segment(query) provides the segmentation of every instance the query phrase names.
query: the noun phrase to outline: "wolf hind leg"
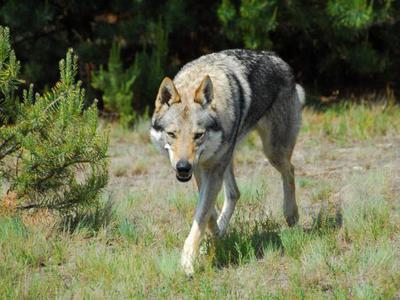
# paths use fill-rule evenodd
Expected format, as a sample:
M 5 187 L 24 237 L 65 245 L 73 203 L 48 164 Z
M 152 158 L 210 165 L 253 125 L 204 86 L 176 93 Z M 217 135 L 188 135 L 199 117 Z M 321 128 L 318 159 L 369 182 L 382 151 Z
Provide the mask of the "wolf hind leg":
M 208 232 L 212 234 L 212 236 L 217 237 L 221 236 L 220 235 L 220 230 L 217 222 L 219 214 L 215 206 L 211 208 L 210 209 L 210 215 L 207 227 Z
M 298 208 L 296 203 L 295 190 L 295 182 L 294 167 L 291 163 L 291 157 L 295 143 L 297 134 L 297 124 L 292 124 L 293 128 L 282 128 L 282 122 L 274 125 L 274 120 L 270 120 L 265 117 L 260 120 L 257 126 L 257 130 L 261 138 L 264 152 L 269 161 L 281 175 L 284 195 L 283 208 L 284 216 L 288 225 L 291 226 L 295 225 L 299 219 Z
M 210 233 L 215 237 L 221 237 L 225 234 L 229 224 L 231 218 L 235 209 L 236 203 L 240 196 L 240 192 L 237 185 L 234 175 L 232 162 L 230 162 L 226 169 L 224 173 L 223 181 L 224 191 L 224 203 L 220 215 L 214 206 L 211 210 L 210 217 L 207 228 Z
M 230 220 L 235 209 L 236 203 L 240 196 L 240 192 L 237 185 L 234 175 L 233 166 L 232 160 L 227 167 L 224 173 L 223 183 L 224 189 L 224 203 L 220 214 L 217 220 L 217 223 L 219 231 L 218 236 L 220 237 L 225 234 L 229 224 Z

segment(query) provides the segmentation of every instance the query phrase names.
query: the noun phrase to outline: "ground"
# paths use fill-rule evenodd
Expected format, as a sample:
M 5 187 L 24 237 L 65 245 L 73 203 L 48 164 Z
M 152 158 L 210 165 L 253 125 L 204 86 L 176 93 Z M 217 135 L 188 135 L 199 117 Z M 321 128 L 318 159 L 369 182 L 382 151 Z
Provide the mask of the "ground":
M 177 181 L 166 158 L 160 155 L 150 143 L 148 133 L 149 121 L 141 121 L 134 130 L 127 130 L 111 124 L 110 172 L 111 180 L 102 200 L 106 204 L 93 223 L 84 222 L 77 229 L 60 231 L 51 217 L 38 215 L 32 216 L 6 216 L 0 218 L 0 298 L 16 299 L 61 298 L 75 299 L 170 298 L 227 298 L 319 299 L 323 298 L 392 299 L 400 296 L 400 107 L 358 105 L 335 106 L 324 111 L 308 108 L 304 110 L 303 125 L 293 157 L 296 173 L 297 196 L 300 213 L 300 224 L 293 228 L 287 228 L 282 215 L 282 194 L 280 177 L 263 155 L 258 137 L 253 133 L 238 149 L 235 161 L 235 168 L 241 196 L 227 235 L 218 241 L 207 236 L 201 247 L 201 252 L 194 277 L 190 279 L 186 277 L 179 266 L 180 252 L 189 229 L 197 197 L 194 179 L 185 185 Z

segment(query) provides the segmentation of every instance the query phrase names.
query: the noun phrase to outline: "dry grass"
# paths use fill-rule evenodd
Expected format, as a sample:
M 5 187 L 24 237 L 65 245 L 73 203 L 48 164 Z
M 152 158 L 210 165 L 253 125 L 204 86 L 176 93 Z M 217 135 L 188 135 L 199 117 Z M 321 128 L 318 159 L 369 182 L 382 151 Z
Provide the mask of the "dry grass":
M 281 210 L 282 196 L 280 177 L 264 158 L 258 138 L 254 134 L 240 147 L 236 157 L 236 173 L 242 195 L 227 235 L 217 242 L 207 237 L 203 244 L 196 275 L 189 281 L 179 268 L 180 251 L 189 229 L 197 195 L 193 180 L 185 185 L 176 181 L 165 158 L 160 156 L 148 140 L 148 122 L 143 121 L 134 132 L 124 130 L 117 126 L 112 127 L 110 156 L 112 161 L 110 173 L 112 177 L 104 201 L 113 200 L 113 206 L 106 205 L 92 218 L 87 218 L 73 233 L 56 231 L 47 223 L 30 222 L 17 216 L 0 217 L 0 298 L 64 298 L 80 299 L 163 298 L 232 298 L 319 299 L 323 298 L 390 299 L 400 296 L 400 114 L 400 108 L 392 107 L 383 112 L 380 106 L 353 105 L 346 107 L 335 107 L 325 112 L 318 112 L 306 109 L 304 113 L 304 124 L 293 159 L 297 175 L 297 193 L 301 217 L 299 226 L 289 229 L 284 223 Z M 101 220 L 108 219 L 106 226 L 101 224 Z

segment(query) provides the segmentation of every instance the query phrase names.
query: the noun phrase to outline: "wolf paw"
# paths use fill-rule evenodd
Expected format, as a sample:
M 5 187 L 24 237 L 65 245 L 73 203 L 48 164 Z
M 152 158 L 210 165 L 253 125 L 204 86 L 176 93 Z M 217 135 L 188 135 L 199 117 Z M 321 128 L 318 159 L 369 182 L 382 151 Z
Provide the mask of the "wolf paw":
M 218 233 L 217 237 L 219 238 L 223 237 L 226 233 L 228 227 L 228 223 L 222 218 L 221 218 L 217 221 L 218 227 Z
M 292 227 L 298 223 L 299 217 L 298 213 L 293 214 L 295 215 L 286 216 L 286 221 L 289 227 Z
M 181 263 L 182 267 L 184 271 L 187 276 L 193 276 L 194 272 L 194 268 L 193 264 L 189 258 L 182 256 Z
M 183 269 L 187 276 L 193 276 L 194 272 L 194 251 L 190 249 L 185 249 L 184 247 L 181 258 L 181 265 Z

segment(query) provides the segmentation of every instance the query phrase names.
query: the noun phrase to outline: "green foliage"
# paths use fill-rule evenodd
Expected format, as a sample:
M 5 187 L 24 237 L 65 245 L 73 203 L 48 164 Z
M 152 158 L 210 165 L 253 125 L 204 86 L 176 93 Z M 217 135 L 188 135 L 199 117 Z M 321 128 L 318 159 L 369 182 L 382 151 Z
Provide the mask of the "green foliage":
M 101 65 L 105 66 L 113 41 L 117 41 L 121 49 L 121 66 L 134 65 L 136 60 L 141 73 L 137 75 L 133 96 L 128 95 L 129 85 L 99 84 L 103 86 L 111 86 L 111 92 L 108 88 L 100 89 L 103 94 L 107 93 L 105 109 L 112 103 L 122 106 L 124 111 L 129 111 L 122 116 L 131 116 L 132 107 L 135 111 L 145 111 L 146 107 L 153 104 L 156 91 L 159 84 L 158 80 L 170 69 L 176 70 L 177 64 L 167 60 L 166 40 L 169 32 L 177 32 L 179 36 L 187 34 L 197 27 L 192 17 L 187 14 L 186 1 L 180 0 L 172 0 L 167 2 L 139 1 L 98 2 L 93 0 L 81 2 L 76 1 L 57 3 L 53 2 L 24 0 L 20 1 L 8 0 L 0 7 L 0 24 L 7 24 L 14 33 L 14 45 L 19 58 L 25 63 L 22 76 L 27 82 L 34 82 L 40 88 L 47 87 L 48 83 L 56 81 L 58 75 L 52 67 L 68 47 L 73 47 L 81 59 L 80 75 L 86 87 L 91 86 L 91 75 L 94 70 L 100 70 Z M 129 82 L 133 77 L 129 71 L 123 72 L 125 76 L 114 76 L 108 68 L 104 67 L 104 78 L 98 78 L 97 81 L 108 81 L 115 77 L 116 81 L 123 81 L 126 74 Z M 110 101 L 110 95 L 113 91 L 119 93 L 118 98 Z M 121 103 L 127 103 L 130 96 L 131 108 Z M 187 47 L 178 50 L 186 53 Z M 117 53 L 115 45 L 113 55 Z M 88 89 L 89 94 L 95 91 Z
M 80 83 L 75 80 L 78 71 L 77 56 L 69 49 L 65 59 L 61 60 L 59 65 L 60 73 L 60 79 L 52 89 L 42 95 L 38 94 L 34 96 L 32 85 L 28 91 L 24 91 L 24 97 L 15 119 L 15 124 L 0 127 L 0 175 L 9 183 L 9 191 L 14 192 L 17 196 L 19 208 L 46 208 L 56 210 L 66 214 L 82 209 L 89 209 L 97 203 L 101 190 L 106 186 L 108 178 L 108 164 L 106 154 L 108 147 L 108 137 L 97 132 L 98 121 L 97 110 L 95 104 L 83 111 L 85 101 L 85 92 L 82 88 Z M 2 80 L 2 86 L 8 83 Z
M 344 75 L 350 73 L 361 77 L 373 74 L 386 74 L 390 67 L 389 60 L 390 54 L 399 44 L 398 36 L 388 29 L 399 13 L 399 9 L 392 0 L 380 1 L 356 0 L 347 1 L 343 0 L 330 0 L 326 4 L 314 3 L 305 4 L 299 1 L 280 2 L 276 1 L 248 0 L 242 0 L 237 4 L 229 0 L 223 0 L 218 9 L 218 16 L 227 37 L 231 40 L 252 49 L 272 49 L 283 53 L 288 52 L 289 56 L 295 55 L 304 59 L 298 62 L 303 70 L 314 71 L 311 75 L 315 78 L 317 74 L 324 74 L 331 78 L 337 75 L 343 79 Z M 294 48 L 302 51 L 296 51 L 287 50 Z M 308 58 L 313 56 L 312 63 Z M 292 56 L 293 61 L 299 59 Z M 315 66 L 318 66 L 315 74 Z
M 367 75 L 373 73 L 382 73 L 388 68 L 389 64 L 389 57 L 386 55 L 382 55 L 374 49 L 370 43 L 366 41 L 358 45 L 353 46 L 349 46 L 342 50 L 343 55 L 348 58 L 348 61 L 353 70 L 357 70 L 358 73 Z
M 150 42 L 150 52 L 144 51 L 136 55 L 135 61 L 139 66 L 141 70 L 145 70 L 138 79 L 138 82 L 135 88 L 135 91 L 139 98 L 146 99 L 151 99 L 149 103 L 153 103 L 160 83 L 165 75 L 165 68 L 167 64 L 168 46 L 168 31 L 169 26 L 160 21 L 152 26 L 151 31 L 153 38 Z
M 13 37 L 16 53 L 24 65 L 21 77 L 28 83 L 35 82 L 37 89 L 47 89 L 48 83 L 57 81 L 57 70 L 53 67 L 68 47 L 73 47 L 81 57 L 80 77 L 90 96 L 96 93 L 91 86 L 97 86 L 101 90 L 100 105 L 108 112 L 118 113 L 123 123 L 131 123 L 134 113 L 142 113 L 153 105 L 158 86 L 164 75 L 172 77 L 183 64 L 201 55 L 215 51 L 230 48 L 245 48 L 275 51 L 287 61 L 296 72 L 296 80 L 323 92 L 339 89 L 369 86 L 373 89 L 382 90 L 390 83 L 398 93 L 398 81 L 400 37 L 399 32 L 400 8 L 398 1 L 388 0 L 374 1 L 370 0 L 288 1 L 243 0 L 199 1 L 187 0 L 153 1 L 97 1 L 93 0 L 79 1 L 5 0 L 0 7 L 0 24 L 7 24 L 14 33 Z M 111 50 L 113 58 L 112 63 L 121 68 L 122 72 L 113 71 L 106 64 Z M 116 40 L 121 50 L 117 60 L 117 46 L 111 44 Z M 135 80 L 133 70 L 135 65 L 138 73 Z M 12 107 L 6 115 L 15 111 Z M 122 66 L 131 66 L 127 70 Z
M 108 60 L 107 72 L 101 65 L 99 72 L 92 72 L 91 86 L 102 91 L 103 95 L 104 108 L 106 112 L 117 113 L 121 122 L 126 127 L 132 125 L 136 118 L 135 108 L 141 107 L 135 103 L 134 99 L 152 99 L 148 102 L 153 102 L 160 83 L 165 74 L 165 68 L 167 60 L 168 48 L 168 33 L 169 23 L 160 21 L 149 28 L 151 38 L 146 41 L 145 48 L 149 45 L 150 51 L 143 50 L 135 55 L 133 64 L 124 70 L 121 58 L 121 52 L 120 45 L 116 42 L 113 43 Z
M 11 48 L 10 41 L 9 28 L 0 26 L 0 125 L 7 123 L 15 118 L 17 109 L 17 103 L 15 100 L 15 91 L 18 87 L 20 80 L 18 79 L 20 68 L 20 64 L 17 60 L 14 52 Z
M 106 112 L 116 113 L 120 119 L 121 123 L 126 126 L 130 126 L 135 119 L 135 115 L 132 104 L 133 98 L 133 86 L 139 75 L 140 71 L 136 62 L 125 71 L 121 60 L 120 45 L 116 42 L 114 42 L 111 49 L 108 61 L 107 70 L 104 70 L 103 66 L 100 66 L 100 70 L 97 72 L 92 72 L 92 81 L 91 83 L 93 87 L 102 91 L 103 95 L 104 108 Z
M 268 49 L 272 47 L 272 42 L 269 37 L 269 33 L 275 30 L 277 23 L 277 1 L 251 0 L 242 0 L 239 9 L 234 6 L 230 0 L 223 0 L 217 12 L 219 17 L 223 24 L 227 35 L 231 39 L 238 41 L 243 40 L 244 46 L 251 49 Z
M 377 2 L 364 0 L 353 0 L 349 1 L 337 0 L 332 0 L 328 2 L 326 9 L 327 16 L 326 20 L 331 21 L 332 38 L 337 41 L 337 45 L 332 51 L 335 56 L 331 57 L 336 61 L 344 59 L 351 69 L 357 73 L 363 75 L 384 73 L 389 68 L 389 59 L 387 51 L 379 51 L 380 45 L 373 45 L 370 38 L 370 31 L 372 27 L 389 22 L 393 14 L 393 0 Z
M 327 9 L 328 14 L 332 17 L 334 21 L 336 26 L 341 27 L 352 29 L 358 29 L 367 28 L 371 23 L 373 19 L 373 1 L 361 0 L 332 0 L 328 2 Z M 390 1 L 386 1 L 389 5 L 390 5 Z

